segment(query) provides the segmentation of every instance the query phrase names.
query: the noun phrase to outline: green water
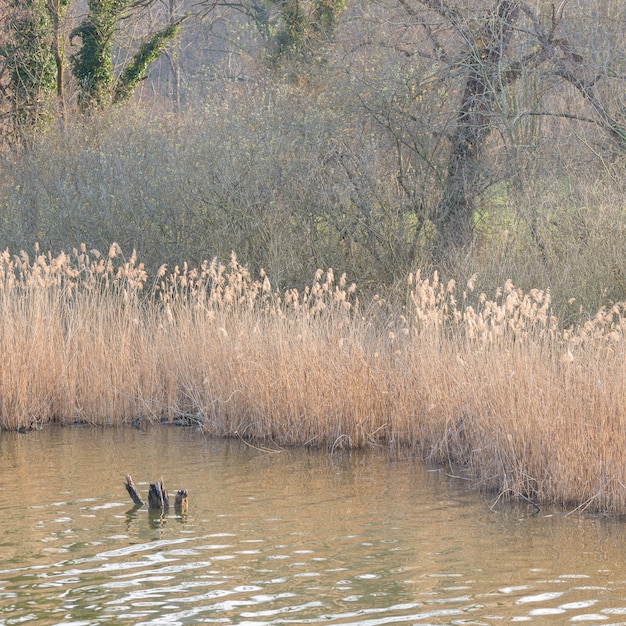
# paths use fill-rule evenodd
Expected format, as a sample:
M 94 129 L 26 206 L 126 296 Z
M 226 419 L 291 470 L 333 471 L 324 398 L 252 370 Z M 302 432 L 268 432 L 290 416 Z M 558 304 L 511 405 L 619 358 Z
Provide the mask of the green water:
M 55 428 L 26 434 L 0 433 L 0 624 L 354 624 L 373 626 L 388 624 L 497 624 L 514 622 L 626 624 L 626 526 L 620 521 L 544 510 L 538 514 L 526 504 L 497 505 L 463 481 L 409 459 L 391 459 L 385 453 L 335 454 L 297 450 L 270 452 L 235 441 L 214 441 L 189 428 L 161 427 L 146 429 Z M 188 488 L 190 495 L 189 515 L 151 518 L 145 509 L 133 510 L 122 483 L 128 471 L 145 496 L 148 482 L 162 476 L 169 489 Z

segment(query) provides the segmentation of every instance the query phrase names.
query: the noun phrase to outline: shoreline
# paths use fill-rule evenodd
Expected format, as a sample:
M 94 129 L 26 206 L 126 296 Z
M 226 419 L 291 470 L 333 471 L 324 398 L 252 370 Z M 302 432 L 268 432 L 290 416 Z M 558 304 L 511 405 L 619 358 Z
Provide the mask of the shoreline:
M 409 451 L 424 461 L 467 468 L 478 486 L 490 492 L 569 507 L 573 504 L 612 514 L 626 515 L 626 470 L 621 453 L 626 445 L 626 349 L 624 345 L 624 304 L 616 305 L 575 329 L 560 329 L 550 309 L 550 293 L 534 289 L 525 294 L 509 281 L 491 298 L 433 278 L 407 277 L 405 304 L 391 304 L 378 297 L 364 307 L 344 275 L 336 280 L 332 271 L 318 272 L 309 289 L 276 293 L 265 275 L 254 280 L 233 256 L 228 267 L 214 261 L 196 269 L 161 270 L 153 287 L 148 289 L 146 273 L 134 255 L 125 261 L 114 244 L 106 257 L 86 250 L 57 257 L 40 255 L 32 261 L 4 255 L 1 260 L 0 325 L 0 428 L 12 431 L 48 423 L 131 424 L 139 418 L 155 421 L 201 416 L 206 435 L 336 451 L 377 447 Z

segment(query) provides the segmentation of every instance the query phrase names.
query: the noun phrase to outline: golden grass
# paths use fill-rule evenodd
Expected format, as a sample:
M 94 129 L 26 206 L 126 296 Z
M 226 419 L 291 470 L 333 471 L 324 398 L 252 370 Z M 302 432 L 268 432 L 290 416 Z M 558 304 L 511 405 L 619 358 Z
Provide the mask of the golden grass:
M 319 271 L 308 290 L 275 293 L 264 275 L 255 280 L 233 257 L 226 267 L 214 261 L 197 268 L 161 269 L 152 286 L 134 254 L 127 261 L 114 243 L 107 256 L 83 248 L 70 254 L 0 255 L 0 427 L 13 430 L 49 422 L 119 424 L 138 418 L 156 421 L 188 414 L 198 419 L 206 432 L 218 436 L 237 436 L 280 446 L 311 445 L 332 449 L 377 446 L 411 450 L 428 459 L 463 466 L 485 489 L 578 507 L 626 514 L 626 411 L 626 354 L 624 348 L 624 305 L 618 304 L 576 328 L 562 329 L 551 314 L 549 293 L 536 290 L 524 294 L 508 282 L 493 297 L 473 293 L 472 280 L 465 288 L 418 275 L 408 277 L 404 302 L 392 305 L 377 297 L 365 306 L 357 301 L 354 285 Z

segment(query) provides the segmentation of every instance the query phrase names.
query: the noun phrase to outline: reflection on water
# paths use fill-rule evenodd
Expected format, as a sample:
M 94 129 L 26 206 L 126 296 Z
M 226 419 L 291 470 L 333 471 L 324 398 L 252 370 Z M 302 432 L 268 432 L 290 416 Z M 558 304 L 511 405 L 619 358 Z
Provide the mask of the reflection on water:
M 283 624 L 489 624 L 506 622 L 626 624 L 626 527 L 620 521 L 536 511 L 525 503 L 495 506 L 463 482 L 409 460 L 391 460 L 383 453 L 331 455 L 322 452 L 290 451 L 270 453 L 233 441 L 213 441 L 190 429 L 165 427 L 147 430 L 66 428 L 26 434 L 0 433 L 0 624 Z M 127 471 L 145 495 L 148 482 L 162 476 L 171 491 L 184 487 L 191 493 L 188 516 L 150 517 L 145 508 L 134 510 L 122 484 Z

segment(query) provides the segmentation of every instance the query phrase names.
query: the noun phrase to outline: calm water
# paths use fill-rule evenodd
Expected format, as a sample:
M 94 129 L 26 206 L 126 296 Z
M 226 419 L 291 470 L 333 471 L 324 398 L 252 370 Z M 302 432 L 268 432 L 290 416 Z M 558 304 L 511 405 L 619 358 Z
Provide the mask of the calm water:
M 166 427 L 141 432 L 134 429 L 61 428 L 26 434 L 0 433 L 0 624 L 332 624 L 374 626 L 389 624 L 496 624 L 513 622 L 626 624 L 626 523 L 545 510 L 536 515 L 528 505 L 490 507 L 491 502 L 459 481 L 409 460 L 392 460 L 382 454 L 332 455 L 302 451 L 271 453 L 231 441 L 212 441 L 189 429 Z M 150 519 L 147 509 L 132 511 L 122 480 L 129 471 L 144 495 L 149 481 L 162 475 L 170 490 L 186 486 L 190 493 L 190 511 L 185 519 L 172 514 L 165 519 Z

